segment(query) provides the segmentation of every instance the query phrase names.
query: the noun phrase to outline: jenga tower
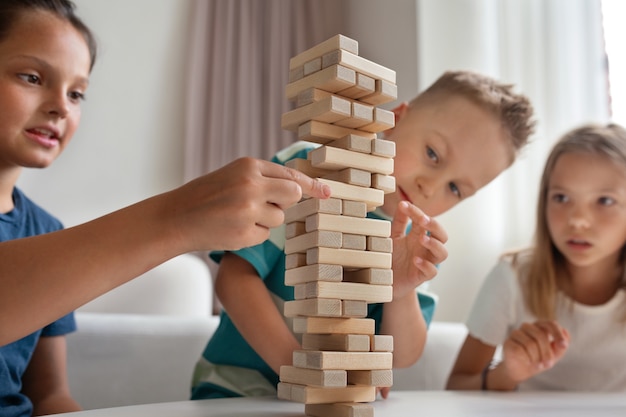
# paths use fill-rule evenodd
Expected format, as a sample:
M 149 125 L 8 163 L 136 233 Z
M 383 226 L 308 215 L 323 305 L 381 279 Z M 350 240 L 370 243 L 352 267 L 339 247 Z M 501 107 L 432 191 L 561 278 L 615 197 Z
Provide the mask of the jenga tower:
M 395 72 L 358 56 L 358 42 L 341 35 L 336 36 L 290 59 L 290 79 L 286 89 L 287 98 L 295 100 L 297 108 L 282 115 L 282 128 L 297 131 L 299 139 L 323 145 L 309 153 L 308 158 L 289 161 L 287 165 L 319 179 L 330 186 L 332 193 L 330 200 L 307 198 L 285 211 L 286 235 L 286 264 L 285 285 L 294 286 L 295 300 L 286 302 L 283 315 L 293 317 L 294 333 L 302 333 L 302 349 L 293 353 L 293 366 L 281 366 L 278 398 L 305 403 L 305 415 L 324 417 L 372 417 L 376 391 L 376 387 L 387 387 L 392 385 L 393 336 L 375 335 L 375 320 L 367 317 L 369 303 L 381 303 L 392 301 L 392 253 L 391 226 L 390 221 L 366 218 L 367 213 L 384 203 L 384 194 L 395 190 L 395 179 L 392 175 L 395 143 L 377 138 L 377 133 L 394 127 L 394 113 L 374 106 L 397 99 Z

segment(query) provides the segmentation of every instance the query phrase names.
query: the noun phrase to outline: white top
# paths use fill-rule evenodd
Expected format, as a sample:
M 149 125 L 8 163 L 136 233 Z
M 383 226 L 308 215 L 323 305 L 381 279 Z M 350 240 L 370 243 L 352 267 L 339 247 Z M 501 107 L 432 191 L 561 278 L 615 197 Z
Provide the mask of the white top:
M 612 299 L 603 305 L 589 306 L 574 302 L 561 293 L 562 300 L 568 301 L 558 303 L 556 315 L 558 323 L 568 330 L 571 336 L 569 347 L 563 358 L 550 369 L 518 385 L 520 390 L 622 391 L 626 391 L 626 323 L 619 321 L 625 313 L 626 293 L 620 289 Z M 489 345 L 500 347 L 512 330 L 519 328 L 523 322 L 534 322 L 537 318 L 526 309 L 517 275 L 507 259 L 500 261 L 487 276 L 475 301 L 467 323 L 469 333 L 474 337 Z

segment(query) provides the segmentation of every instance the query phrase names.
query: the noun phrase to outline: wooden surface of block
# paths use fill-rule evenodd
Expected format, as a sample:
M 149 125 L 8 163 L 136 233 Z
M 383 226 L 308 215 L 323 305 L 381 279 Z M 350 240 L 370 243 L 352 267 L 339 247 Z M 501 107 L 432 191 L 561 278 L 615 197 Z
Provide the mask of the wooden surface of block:
M 349 87 L 355 84 L 356 80 L 356 74 L 354 70 L 339 65 L 335 65 L 323 69 L 319 71 L 304 77 L 287 85 L 285 91 L 285 95 L 287 99 L 295 99 L 300 92 L 313 87 L 318 88 L 333 93 Z
M 296 107 L 300 107 L 319 101 L 332 95 L 332 93 L 312 87 L 302 91 L 297 95 L 296 100 Z
M 362 235 L 342 233 L 342 243 L 341 248 L 345 249 L 360 250 L 366 250 L 367 246 L 367 237 Z
M 329 170 L 321 168 L 316 168 L 312 166 L 311 161 L 305 159 L 299 158 L 295 158 L 285 162 L 285 166 L 290 168 L 295 169 L 313 178 L 318 178 L 323 177 L 333 172 L 333 170 Z
M 384 175 L 375 173 L 371 175 L 371 186 L 376 189 L 382 190 L 386 194 L 390 193 L 395 192 L 396 188 L 396 178 L 390 175 Z
M 279 382 L 277 389 L 278 398 L 306 404 L 320 404 L 331 403 L 354 402 L 371 402 L 375 401 L 376 393 L 376 387 L 360 386 L 349 386 L 341 388 L 333 388 L 311 387 L 283 382 Z
M 372 174 L 369 172 L 364 170 L 353 168 L 346 168 L 346 169 L 335 171 L 329 174 L 323 176 L 323 178 L 352 185 L 359 186 L 367 188 L 371 187 Z
M 389 237 L 391 232 L 391 222 L 384 220 L 368 218 L 362 218 L 321 213 L 317 213 L 309 216 L 305 219 L 306 229 L 308 233 L 317 230 L 323 230 L 368 236 Z
M 313 121 L 309 121 L 299 126 L 298 131 L 298 140 L 324 144 L 351 134 L 371 139 L 376 138 L 376 133 L 367 132 L 343 127 L 321 122 Z
M 290 59 L 289 64 L 289 70 L 303 65 L 307 62 L 317 57 L 320 57 L 327 53 L 338 49 L 342 49 L 354 54 L 358 55 L 358 42 L 344 35 L 338 34 L 298 54 Z
M 342 215 L 354 217 L 365 218 L 367 214 L 367 204 L 363 202 L 359 201 L 345 200 L 345 198 L 342 202 Z
M 314 247 L 324 247 L 341 248 L 342 244 L 342 235 L 340 232 L 336 232 L 323 230 L 317 230 L 319 231 L 310 232 L 292 238 L 285 241 L 285 246 L 284 248 L 285 254 L 298 253 L 306 253 L 307 250 Z
M 347 372 L 344 370 L 316 370 L 312 369 L 298 368 L 291 366 L 284 365 L 280 367 L 279 377 L 281 382 L 285 382 L 294 384 L 325 387 L 345 387 L 347 384 Z
M 376 82 L 375 78 L 368 76 L 357 71 L 356 76 L 356 80 L 355 85 L 344 90 L 339 91 L 338 94 L 342 96 L 354 99 L 358 99 L 365 96 L 370 96 L 376 92 Z
M 312 248 L 307 251 L 306 258 L 306 263 L 310 265 L 320 263 L 341 265 L 350 268 L 374 268 L 391 269 L 392 256 L 390 253 L 359 251 L 345 249 L 323 248 Z
M 389 285 L 376 285 L 348 282 L 338 282 L 315 281 L 296 285 L 294 289 L 295 299 L 322 298 L 348 300 L 360 300 L 369 303 L 381 303 L 390 302 L 393 297 L 393 287 Z
M 393 241 L 391 238 L 371 236 L 368 236 L 366 240 L 366 249 L 369 251 L 380 252 L 384 252 L 391 253 L 393 248 Z
M 377 370 L 362 370 L 348 371 L 348 383 L 352 385 L 361 385 L 381 387 L 391 387 L 393 384 L 393 374 L 391 369 L 379 369 Z
M 385 131 L 394 127 L 395 125 L 395 117 L 394 113 L 388 110 L 380 108 L 374 108 L 374 119 L 373 123 L 363 126 L 359 127 L 359 130 L 376 133 Z M 386 172 L 379 172 L 384 174 Z
M 321 57 L 317 57 L 307 62 L 303 65 L 303 76 L 306 76 L 318 71 L 322 69 L 322 61 Z
M 352 118 L 352 103 L 348 100 L 335 95 L 331 95 L 325 98 L 307 105 L 300 107 L 283 114 L 281 118 L 281 127 L 286 130 L 297 131 L 300 125 L 310 120 L 314 120 L 329 123 L 333 123 L 348 118 Z M 373 121 L 373 113 L 371 119 Z
M 284 316 L 289 317 L 297 317 L 301 316 L 312 317 L 342 317 L 343 315 L 342 300 L 338 299 L 312 298 L 307 299 L 285 301 L 283 312 Z
M 356 129 L 369 124 L 374 121 L 374 107 L 363 103 L 353 102 L 351 105 L 351 117 L 341 119 L 331 123 L 344 127 Z
M 370 351 L 375 352 L 392 352 L 394 344 L 393 343 L 393 336 L 389 335 L 370 335 Z
M 364 269 L 345 271 L 343 273 L 343 281 L 369 284 L 376 285 L 393 285 L 393 271 L 390 269 L 366 268 Z
M 331 190 L 331 197 L 347 200 L 358 201 L 366 203 L 368 211 L 374 210 L 375 208 L 383 205 L 384 201 L 384 192 L 381 190 L 356 186 L 322 178 L 318 178 L 319 181 L 329 186 Z
M 386 158 L 364 153 L 326 146 L 323 146 L 310 151 L 307 156 L 313 167 L 326 169 L 337 170 L 349 167 L 380 174 L 389 175 L 394 171 L 394 160 L 391 158 Z
M 354 352 L 320 351 L 297 350 L 293 352 L 293 364 L 295 367 L 312 369 L 323 369 L 358 370 L 371 370 L 384 369 L 388 370 L 392 369 L 392 352 Z
M 376 80 L 375 91 L 374 93 L 360 97 L 359 100 L 376 106 L 380 105 L 396 100 L 398 96 L 396 84 L 385 80 Z
M 290 83 L 298 80 L 304 77 L 304 70 L 303 66 L 300 66 L 289 70 L 289 74 L 288 81 Z
M 292 286 L 313 281 L 324 281 L 339 282 L 342 280 L 343 272 L 343 267 L 339 265 L 314 264 L 286 270 L 285 273 L 285 285 Z
M 328 334 L 336 333 L 339 334 L 360 334 L 373 335 L 375 330 L 375 323 L 373 319 L 365 318 L 334 318 L 312 317 L 297 317 L 293 319 L 293 328 L 295 333 L 305 333 Z
M 358 334 L 320 334 L 306 333 L 302 335 L 302 349 L 307 350 L 332 351 L 359 352 L 369 352 L 371 346 L 370 335 Z
M 374 155 L 390 158 L 394 158 L 396 155 L 396 149 L 395 142 L 388 140 L 377 138 L 372 140 L 371 145 L 371 153 Z
M 396 84 L 396 72 L 388 68 L 345 50 L 338 49 L 327 53 L 322 56 L 322 68 L 337 65 L 341 65 L 352 69 L 359 73 L 364 74 L 375 79 L 380 79 Z
M 356 300 L 342 300 L 342 317 L 366 318 L 368 314 L 368 304 L 366 301 Z
M 354 135 L 347 135 L 343 137 L 328 143 L 327 146 L 344 149 L 346 150 L 368 154 L 371 153 L 372 148 L 371 146 L 373 139 L 367 138 L 362 136 Z
M 293 253 L 295 254 L 290 254 L 285 256 L 285 267 L 287 271 L 294 268 L 302 267 L 307 265 L 307 260 L 309 256 L 307 252 L 307 254 L 297 253 Z M 311 262 L 311 264 L 317 263 L 319 262 Z
M 343 205 L 342 200 L 334 198 L 322 199 L 311 198 L 309 199 L 303 200 L 296 204 L 284 210 L 285 218 L 284 222 L 288 224 L 295 221 L 301 221 L 312 214 L 319 213 L 323 213 L 340 215 L 342 213 Z
M 305 404 L 305 415 L 312 417 L 374 417 L 374 409 L 371 404 L 363 403 L 336 403 L 332 404 Z
M 301 221 L 297 221 L 295 222 L 291 222 L 285 225 L 285 239 L 289 239 L 303 234 L 306 233 L 305 227 L 305 223 Z

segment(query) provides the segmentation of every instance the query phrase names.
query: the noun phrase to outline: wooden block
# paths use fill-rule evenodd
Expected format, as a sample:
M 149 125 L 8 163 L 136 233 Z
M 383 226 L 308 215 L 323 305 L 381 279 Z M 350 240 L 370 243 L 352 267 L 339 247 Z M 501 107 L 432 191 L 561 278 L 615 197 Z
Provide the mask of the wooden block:
M 346 200 L 358 201 L 366 203 L 368 211 L 374 210 L 375 208 L 383 205 L 384 201 L 384 192 L 381 190 L 361 187 L 321 178 L 318 178 L 319 181 L 327 185 L 331 188 L 331 195 L 335 198 Z
M 364 131 L 377 133 L 393 128 L 395 125 L 395 117 L 394 113 L 388 110 L 380 108 L 374 108 L 374 122 L 370 124 L 360 127 L 359 129 Z
M 393 141 L 377 138 L 372 140 L 371 145 L 371 154 L 384 157 L 392 158 L 396 156 L 396 149 L 395 142 Z
M 354 70 L 339 65 L 335 65 L 323 69 L 294 82 L 287 84 L 285 92 L 286 99 L 295 99 L 301 91 L 314 87 L 333 93 L 349 87 L 355 84 L 356 80 L 356 74 Z
M 366 269 L 362 269 L 343 272 L 343 281 L 376 285 L 393 285 L 393 271 L 390 269 L 364 268 Z
M 293 365 L 300 368 L 317 369 L 363 370 L 392 369 L 392 352 L 347 352 L 325 351 L 313 351 L 297 350 L 293 352 Z
M 351 151 L 364 153 L 367 154 L 371 153 L 371 145 L 373 140 L 365 137 L 354 135 L 346 135 L 346 136 L 328 143 L 327 146 L 332 147 L 339 148 Z
M 367 302 L 359 300 L 342 300 L 342 317 L 346 317 L 363 318 L 367 317 L 368 311 Z
M 363 370 L 347 371 L 348 376 L 347 379 L 349 384 L 354 385 L 360 385 L 380 387 L 391 387 L 393 384 L 393 373 L 391 369 L 378 369 L 376 370 Z
M 298 80 L 303 78 L 304 76 L 304 70 L 303 66 L 300 66 L 290 70 L 289 73 L 288 82 L 290 83 Z M 371 92 L 370 95 L 372 94 Z
M 341 119 L 335 122 L 330 122 L 339 126 L 356 129 L 373 123 L 374 111 L 374 107 L 370 105 L 356 102 L 352 102 L 351 105 L 351 117 Z
M 386 194 L 393 193 L 396 189 L 396 181 L 394 176 L 386 175 L 375 173 L 371 175 L 371 186 L 376 189 L 382 190 Z
M 305 223 L 303 222 L 292 222 L 285 225 L 285 239 L 289 239 L 303 234 L 306 233 L 305 227 Z
M 348 118 L 352 117 L 352 103 L 348 100 L 335 95 L 331 95 L 327 97 L 307 105 L 303 106 L 282 114 L 281 121 L 281 127 L 286 130 L 297 131 L 300 124 L 302 124 L 310 120 L 314 120 L 329 123 L 333 123 Z
M 343 274 L 343 269 L 341 265 L 336 265 L 314 264 L 286 270 L 285 275 L 285 285 L 292 286 L 313 281 L 322 281 L 341 282 Z
M 391 222 L 385 220 L 366 218 L 360 218 L 348 216 L 319 213 L 307 217 L 305 221 L 307 233 L 317 230 L 323 230 L 370 236 L 389 237 L 391 232 Z
M 347 200 L 342 200 L 342 215 L 354 217 L 365 218 L 367 214 L 367 206 L 364 202 Z
M 384 252 L 391 253 L 393 248 L 393 241 L 391 238 L 371 236 L 368 236 L 366 240 L 367 240 L 366 245 L 366 249 L 369 251 L 380 252 Z
M 341 149 L 328 146 L 322 146 L 311 151 L 307 156 L 313 167 L 333 170 L 337 170 L 349 167 L 380 174 L 389 175 L 393 173 L 394 167 L 393 159 Z
M 376 134 L 343 127 L 315 121 L 310 121 L 299 126 L 298 131 L 298 140 L 324 144 L 351 134 L 371 139 L 375 138 Z
M 307 255 L 299 253 L 290 254 L 285 256 L 285 267 L 287 270 L 300 267 L 308 265 L 307 264 L 308 253 Z M 311 262 L 314 263 L 316 262 Z
M 299 300 L 304 299 L 320 298 L 350 300 L 360 300 L 369 303 L 383 303 L 392 301 L 393 297 L 393 287 L 389 285 L 376 285 L 348 282 L 336 282 L 314 281 L 294 286 L 294 291 L 295 299 Z
M 300 92 L 296 98 L 296 107 L 300 107 L 319 101 L 332 95 L 333 94 L 313 87 Z
M 342 244 L 342 237 L 340 232 L 320 230 L 319 231 L 309 232 L 299 236 L 286 240 L 284 249 L 285 254 L 300 253 L 306 253 L 307 250 L 314 247 L 325 247 L 340 248 Z
M 307 62 L 317 57 L 320 57 L 327 53 L 338 49 L 342 49 L 358 55 L 358 43 L 357 41 L 340 34 L 338 34 L 298 54 L 290 59 L 289 64 L 289 70 L 303 65 Z
M 371 342 L 370 339 L 372 335 L 356 334 L 318 334 L 306 333 L 302 335 L 302 350 L 336 351 L 353 352 L 366 352 L 370 351 Z
M 370 351 L 375 352 L 393 352 L 393 336 L 389 335 L 370 335 Z
M 299 158 L 295 158 L 290 160 L 285 163 L 285 166 L 302 172 L 310 177 L 315 178 L 323 177 L 332 173 L 332 170 L 329 170 L 321 168 L 316 168 L 311 165 L 311 161 L 305 159 Z
M 342 317 L 343 315 L 342 300 L 337 299 L 311 298 L 309 299 L 285 301 L 283 313 L 287 317 L 296 317 L 300 316 L 313 317 Z
M 376 393 L 376 387 L 360 386 L 349 386 L 341 388 L 331 388 L 315 387 L 279 382 L 277 389 L 278 398 L 306 404 L 322 404 L 333 403 L 356 402 L 371 402 L 375 401 Z
M 364 74 L 375 79 L 380 79 L 385 80 L 391 83 L 396 83 L 396 72 L 381 65 L 344 50 L 338 49 L 327 53 L 322 56 L 322 68 L 324 68 L 336 65 L 341 65 L 352 69 L 359 73 Z
M 359 100 L 364 102 L 370 104 L 377 106 L 396 100 L 398 95 L 397 90 L 397 84 L 384 80 L 376 80 L 375 91 L 374 93 L 364 96 L 360 97 Z
M 367 246 L 367 237 L 362 235 L 342 233 L 342 243 L 341 248 L 345 249 L 360 250 L 366 250 Z
M 353 168 L 347 168 L 339 171 L 335 171 L 322 177 L 324 178 L 344 183 L 368 188 L 371 187 L 372 174 L 369 172 L 364 170 Z
M 357 72 L 356 75 L 356 81 L 355 85 L 344 90 L 339 91 L 338 94 L 342 96 L 354 99 L 358 99 L 365 96 L 370 96 L 376 92 L 376 80 L 373 78 L 364 74 Z
M 286 224 L 296 221 L 303 220 L 307 217 L 315 213 L 324 213 L 340 215 L 342 212 L 342 200 L 334 198 L 329 198 L 324 200 L 312 198 L 310 199 L 303 200 L 295 205 L 284 210 Z
M 372 268 L 391 269 L 392 258 L 390 253 L 359 251 L 345 249 L 323 248 L 312 248 L 307 251 L 306 258 L 307 264 L 313 264 L 320 263 L 341 265 L 348 268 Z
M 319 370 L 299 368 L 291 366 L 284 365 L 280 367 L 279 377 L 281 382 L 285 382 L 295 384 L 311 386 L 332 387 L 345 387 L 347 384 L 347 371 L 343 370 Z
M 373 335 L 375 332 L 375 320 L 367 318 L 332 318 L 310 317 L 297 317 L 293 319 L 293 328 L 295 333 L 333 334 L 358 334 Z
M 304 415 L 312 417 L 374 417 L 374 409 L 371 404 L 361 403 L 336 403 L 332 404 L 306 404 Z
M 318 71 L 322 70 L 322 61 L 321 57 L 317 57 L 317 58 L 311 60 L 307 62 L 303 65 L 303 75 L 306 76 Z

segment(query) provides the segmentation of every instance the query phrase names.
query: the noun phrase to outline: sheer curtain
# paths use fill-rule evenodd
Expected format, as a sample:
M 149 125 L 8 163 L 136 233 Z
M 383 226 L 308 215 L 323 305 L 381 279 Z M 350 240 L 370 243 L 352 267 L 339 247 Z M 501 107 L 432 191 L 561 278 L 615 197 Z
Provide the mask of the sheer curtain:
M 539 180 L 545 159 L 552 145 L 566 130 L 587 122 L 607 122 L 609 117 L 605 54 L 603 42 L 600 0 L 418 0 L 419 85 L 426 86 L 445 69 L 470 69 L 486 73 L 506 82 L 514 83 L 518 90 L 529 96 L 536 110 L 537 133 L 514 166 L 477 194 L 440 218 L 450 235 L 448 260 L 442 264 L 439 274 L 430 288 L 441 296 L 436 318 L 447 320 L 464 320 L 482 280 L 494 264 L 501 251 L 530 244 L 536 220 L 535 207 Z
M 195 0 L 190 45 L 190 69 L 186 109 L 185 176 L 186 180 L 216 169 L 243 155 L 267 159 L 294 139 L 291 133 L 280 129 L 281 114 L 289 109 L 290 104 L 284 98 L 284 89 L 288 79 L 288 62 L 293 55 L 314 45 L 337 33 L 343 14 L 343 2 L 327 0 Z

